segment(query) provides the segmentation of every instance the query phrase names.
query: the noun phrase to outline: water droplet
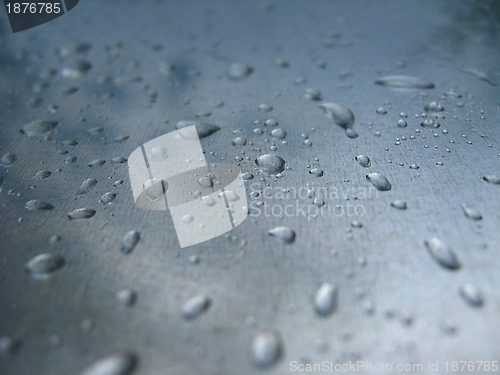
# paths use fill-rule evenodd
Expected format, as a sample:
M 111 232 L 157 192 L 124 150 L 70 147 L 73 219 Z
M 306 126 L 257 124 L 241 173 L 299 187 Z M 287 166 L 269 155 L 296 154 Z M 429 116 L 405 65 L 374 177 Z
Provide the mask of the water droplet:
M 278 122 L 274 119 L 270 119 L 266 120 L 264 124 L 269 127 L 273 127 L 278 125 Z
M 358 137 L 358 133 L 353 129 L 351 128 L 347 128 L 346 130 L 345 128 L 345 133 L 348 137 L 353 139 Z
M 424 106 L 424 110 L 427 112 L 440 112 L 444 111 L 444 109 L 443 105 L 438 102 L 434 101 L 432 101 Z
M 416 170 L 420 168 L 419 166 L 415 164 L 411 164 L 409 167 L 411 168 L 409 169 L 413 169 Z
M 366 168 L 371 166 L 371 161 L 369 157 L 365 155 L 359 154 L 361 155 L 356 156 L 355 159 L 361 166 Z
M 281 172 L 285 169 L 285 160 L 277 155 L 271 154 L 265 154 L 258 157 L 255 162 L 261 171 L 267 174 L 275 175 Z
M 37 171 L 33 177 L 33 180 L 41 180 L 46 178 L 50 176 L 51 174 L 51 172 L 47 170 L 39 170 L 41 171 Z
M 320 287 L 315 293 L 314 302 L 315 311 L 320 315 L 324 316 L 328 315 L 332 313 L 336 306 L 337 294 L 337 289 L 332 284 L 328 283 L 323 283 Z
M 30 137 L 34 137 L 43 135 L 49 132 L 56 127 L 59 123 L 56 121 L 41 120 L 37 120 L 32 122 L 25 125 L 21 128 L 21 133 L 22 133 Z
M 257 334 L 254 338 L 252 344 L 252 354 L 253 362 L 258 366 L 263 368 L 268 367 L 274 364 L 278 361 L 281 356 L 283 350 L 282 347 L 282 342 L 281 338 L 278 333 L 270 331 L 262 331 Z
M 2 357 L 13 353 L 21 346 L 21 342 L 18 340 L 16 340 L 6 336 L 0 336 L 0 357 Z
M 184 121 L 180 121 L 175 125 L 175 129 L 179 130 L 180 129 L 191 126 L 195 125 L 199 138 L 201 138 L 208 137 L 216 132 L 221 129 L 220 127 L 215 125 L 196 121 L 190 121 L 182 120 Z
M 244 137 L 238 137 L 233 140 L 233 145 L 238 146 L 242 146 L 246 145 L 247 141 Z
M 234 80 L 240 80 L 247 77 L 248 76 L 252 73 L 254 69 L 250 66 L 245 64 L 236 63 L 232 63 L 229 67 L 228 74 L 229 78 L 233 79 Z
M 137 295 L 135 291 L 129 289 L 125 289 L 118 292 L 117 291 L 116 297 L 117 301 L 125 306 L 131 306 L 135 304 L 136 299 Z
M 407 203 L 405 201 L 401 200 L 394 200 L 391 204 L 391 206 L 397 209 L 402 210 L 406 210 L 407 208 Z
M 246 181 L 247 180 L 251 180 L 255 177 L 254 176 L 252 173 L 248 172 L 244 172 L 242 175 L 242 179 Z
M 307 88 L 304 93 L 304 98 L 308 100 L 315 101 L 319 101 L 323 99 L 323 95 L 322 94 L 319 90 L 311 88 Z
M 98 181 L 94 178 L 90 178 L 83 181 L 80 188 L 80 194 L 84 194 L 89 192 L 89 191 L 95 187 Z
M 98 359 L 81 372 L 80 375 L 131 375 L 137 367 L 138 361 L 137 355 L 128 351 L 120 351 L 109 354 Z
M 484 177 L 483 175 L 483 180 L 490 183 L 498 185 L 500 185 L 500 177 L 499 177 L 495 175 L 485 175 Z
M 387 178 L 381 174 L 379 173 L 373 172 L 366 175 L 366 179 L 372 183 L 374 187 L 381 191 L 387 191 L 391 190 L 391 185 Z
M 387 114 L 387 110 L 383 107 L 380 107 L 376 109 L 376 113 L 379 114 Z
M 219 193 L 220 198 L 224 196 L 227 200 L 229 202 L 234 202 L 239 200 L 240 198 L 240 196 L 236 193 L 232 191 L 228 190 Z
M 395 75 L 391 76 L 387 76 L 379 78 L 375 81 L 375 83 L 383 86 L 387 86 L 397 88 L 406 88 L 427 89 L 431 89 L 435 87 L 434 83 L 415 77 L 411 76 L 399 75 Z
M 166 190 L 167 186 L 167 182 L 159 179 L 148 179 L 143 185 L 144 188 L 147 196 L 149 200 L 154 201 L 152 202 L 159 200 L 163 195 Z
M 193 216 L 189 214 L 185 214 L 182 218 L 182 222 L 186 224 L 191 223 L 194 219 L 194 217 Z
M 479 307 L 483 305 L 484 302 L 481 291 L 474 285 L 469 283 L 464 285 L 459 288 L 459 294 L 466 303 L 473 307 Z
M 26 269 L 29 274 L 35 277 L 46 277 L 55 272 L 61 268 L 65 265 L 65 260 L 62 256 L 48 253 L 42 253 L 34 257 L 26 263 Z
M 346 129 L 348 128 L 352 128 L 355 120 L 353 112 L 347 107 L 341 104 L 335 103 L 324 103 L 319 106 L 324 110 L 327 117 L 332 120 L 338 125 Z
M 268 112 L 273 110 L 273 107 L 270 105 L 266 103 L 259 105 L 259 109 L 264 112 Z
M 217 203 L 214 198 L 213 198 L 210 196 L 203 196 L 201 199 L 203 204 L 206 206 L 210 207 L 215 205 Z
M 138 231 L 134 230 L 129 230 L 125 235 L 122 240 L 121 251 L 126 254 L 127 254 L 133 251 L 140 239 L 140 234 Z
M 273 228 L 268 231 L 268 234 L 284 242 L 289 244 L 294 242 L 295 240 L 296 235 L 295 231 L 288 227 L 284 226 L 280 226 Z
M 424 242 L 430 255 L 443 267 L 451 270 L 455 270 L 461 267 L 461 264 L 458 259 L 456 255 L 446 244 L 436 237 L 433 237 L 428 239 Z
M 318 177 L 322 177 L 324 175 L 324 171 L 322 169 L 316 168 L 311 168 L 313 169 L 309 170 L 309 173 L 314 176 Z
M 440 126 L 441 125 L 432 119 L 428 118 L 426 119 L 420 123 L 421 126 L 426 127 L 435 128 L 439 128 Z
M 155 162 L 159 162 L 164 160 L 168 157 L 168 153 L 166 147 L 160 146 L 156 147 L 153 147 L 150 151 L 150 157 L 151 161 Z
M 39 200 L 31 200 L 27 202 L 26 201 L 25 207 L 30 210 L 50 210 L 54 208 L 52 205 L 46 202 Z
M 208 309 L 211 303 L 211 299 L 208 296 L 199 294 L 191 298 L 183 305 L 182 310 L 182 314 L 184 318 L 189 319 L 193 319 L 199 316 Z
M 104 204 L 108 204 L 115 200 L 117 194 L 110 192 L 106 192 L 108 193 L 103 194 L 100 199 L 99 201 Z
M 0 159 L 0 166 L 5 167 L 9 167 L 13 165 L 16 161 L 16 155 L 12 153 L 7 153 L 3 155 L 2 156 Z
M 271 136 L 278 139 L 284 139 L 286 136 L 286 131 L 280 128 L 276 128 L 271 131 Z
M 481 213 L 477 210 L 468 206 L 469 205 L 463 204 L 462 203 L 462 208 L 467 218 L 474 220 L 481 220 L 482 218 L 482 217 Z
M 93 217 L 95 215 L 96 211 L 92 209 L 85 208 L 81 208 L 72 211 L 68 213 L 68 217 L 75 220 L 86 219 Z
M 404 128 L 407 127 L 407 121 L 403 119 L 399 119 L 397 122 L 398 127 Z

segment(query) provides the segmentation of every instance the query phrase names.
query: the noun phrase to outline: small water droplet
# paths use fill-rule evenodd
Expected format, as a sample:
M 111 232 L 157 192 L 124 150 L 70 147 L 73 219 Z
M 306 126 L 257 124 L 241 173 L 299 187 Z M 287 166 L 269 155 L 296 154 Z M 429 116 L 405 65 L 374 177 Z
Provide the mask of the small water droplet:
M 138 357 L 135 353 L 127 351 L 119 351 L 117 352 L 111 353 L 98 359 L 81 372 L 80 375 L 131 375 L 137 367 L 138 361 Z
M 315 293 L 314 302 L 315 311 L 320 315 L 325 316 L 331 314 L 334 310 L 336 306 L 337 294 L 337 290 L 333 284 L 327 283 L 323 283 L 320 287 Z
M 254 338 L 252 344 L 252 354 L 253 362 L 258 366 L 264 368 L 269 367 L 277 362 L 281 356 L 283 350 L 282 346 L 283 346 L 281 338 L 279 334 L 275 332 L 269 331 L 262 331 L 257 334 Z
M 387 109 L 384 108 L 384 107 L 380 107 L 376 109 L 376 113 L 379 114 L 387 114 Z
M 468 206 L 469 205 L 463 204 L 462 203 L 462 208 L 467 218 L 474 220 L 481 220 L 482 218 L 482 217 L 481 213 L 477 210 Z
M 278 226 L 274 228 L 273 228 L 268 231 L 268 234 L 284 242 L 289 244 L 294 242 L 295 240 L 296 235 L 295 231 L 288 227 L 284 226 Z
M 117 291 L 116 297 L 117 301 L 125 306 L 131 306 L 135 304 L 137 296 L 136 292 L 132 290 L 128 289 L 125 289 L 118 292 Z
M 407 208 L 407 203 L 405 201 L 401 200 L 394 200 L 391 204 L 391 206 L 397 209 L 402 210 L 406 210 Z
M 482 306 L 484 302 L 482 294 L 478 288 L 473 284 L 468 283 L 464 285 L 459 288 L 459 294 L 466 303 L 473 307 L 478 307 Z
M 444 111 L 444 109 L 443 105 L 438 102 L 434 101 L 432 101 L 424 106 L 424 110 L 427 112 L 440 112 Z
M 238 137 L 233 140 L 233 145 L 238 146 L 242 146 L 246 145 L 247 141 L 246 138 L 242 137 Z
M 319 106 L 324 110 L 327 117 L 332 120 L 338 125 L 345 129 L 352 128 L 355 120 L 353 112 L 347 107 L 341 104 L 335 103 L 324 103 Z
M 440 126 L 441 125 L 432 119 L 428 118 L 424 120 L 420 123 L 421 126 L 426 127 L 435 128 L 439 128 Z
M 345 130 L 345 134 L 350 138 L 354 139 L 358 137 L 358 133 L 353 129 L 352 128 L 348 128 L 346 129 Z
M 191 298 L 183 305 L 182 310 L 182 314 L 185 319 L 193 319 L 198 317 L 204 312 L 208 309 L 211 303 L 211 299 L 208 296 L 200 294 L 195 296 Z
M 388 191 L 392 188 L 390 183 L 387 179 L 386 177 L 379 173 L 373 172 L 366 175 L 366 179 L 372 183 L 374 187 L 381 191 Z
M 273 127 L 278 125 L 278 122 L 274 119 L 267 119 L 264 124 L 265 126 L 269 127 Z
M 355 159 L 361 166 L 366 168 L 371 166 L 371 161 L 369 157 L 365 155 L 359 154 L 361 155 L 356 156 Z
M 322 169 L 318 168 L 313 168 L 309 170 L 309 173 L 314 176 L 318 177 L 322 177 L 324 175 L 324 171 Z
M 277 155 L 271 154 L 265 154 L 258 157 L 255 162 L 261 171 L 267 174 L 275 175 L 281 172 L 285 169 L 285 160 Z
M 103 194 L 100 199 L 99 201 L 104 204 L 108 204 L 115 200 L 117 194 L 110 192 L 106 192 L 108 193 Z
M 126 254 L 127 254 L 133 251 L 140 239 L 140 234 L 138 231 L 134 230 L 129 230 L 125 235 L 122 240 L 121 251 Z
M 31 200 L 27 202 L 26 201 L 25 207 L 30 210 L 51 210 L 55 207 L 50 204 L 46 202 L 39 200 Z
M 65 265 L 65 260 L 62 256 L 54 254 L 46 253 L 42 253 L 34 257 L 26 263 L 26 269 L 29 274 L 35 277 L 47 277 L 61 268 Z
M 270 105 L 266 103 L 259 105 L 259 109 L 264 112 L 269 112 L 273 110 L 273 107 Z
M 407 121 L 403 119 L 399 119 L 397 122 L 398 127 L 404 128 L 407 127 Z
M 47 170 L 39 170 L 41 171 L 37 171 L 33 177 L 33 180 L 41 180 L 46 178 L 50 176 L 51 174 L 51 172 Z
M 95 187 L 98 181 L 94 178 L 90 178 L 83 181 L 80 188 L 80 194 L 84 194 L 87 193 Z
M 81 208 L 72 211 L 68 213 L 68 217 L 75 220 L 86 219 L 93 217 L 95 215 L 96 211 L 92 209 L 86 208 Z
M 249 65 L 238 63 L 231 63 L 229 67 L 228 74 L 229 78 L 233 79 L 234 80 L 239 80 L 243 79 L 247 77 L 252 73 L 254 69 Z
M 286 136 L 286 131 L 280 128 L 276 128 L 271 131 L 271 136 L 278 139 L 284 139 Z
M 443 267 L 451 270 L 455 270 L 461 267 L 461 264 L 458 259 L 455 253 L 442 241 L 435 237 L 433 237 L 428 239 L 424 242 L 430 255 L 432 256 L 435 261 Z
M 5 167 L 9 167 L 13 165 L 16 161 L 16 155 L 12 153 L 6 153 L 0 157 L 0 166 Z
M 392 87 L 397 88 L 410 88 L 427 89 L 431 89 L 435 87 L 434 83 L 415 77 L 411 76 L 399 75 L 395 75 L 391 76 L 387 76 L 379 78 L 374 83 L 384 86 Z
M 323 95 L 322 95 L 321 91 L 318 90 L 313 88 L 306 88 L 304 94 L 304 98 L 308 100 L 315 101 L 319 101 L 323 99 Z

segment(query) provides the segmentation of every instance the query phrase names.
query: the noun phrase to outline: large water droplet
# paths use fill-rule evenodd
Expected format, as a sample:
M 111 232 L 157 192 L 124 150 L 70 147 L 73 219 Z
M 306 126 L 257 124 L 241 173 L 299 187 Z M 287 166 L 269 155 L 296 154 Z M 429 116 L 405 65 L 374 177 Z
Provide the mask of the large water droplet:
M 87 193 L 95 187 L 98 181 L 94 178 L 90 178 L 83 181 L 80 188 L 80 194 L 84 194 Z
M 175 129 L 179 130 L 180 129 L 194 125 L 196 128 L 199 138 L 203 138 L 209 136 L 214 133 L 221 129 L 220 127 L 215 125 L 196 121 L 192 121 L 182 120 L 183 121 L 179 121 L 175 126 Z
M 46 178 L 50 176 L 51 174 L 51 172 L 47 170 L 39 170 L 41 171 L 37 171 L 33 177 L 33 180 L 41 180 Z
M 366 168 L 371 166 L 371 161 L 369 157 L 365 155 L 359 154 L 361 155 L 356 156 L 355 158 L 361 166 Z
M 86 208 L 81 208 L 72 211 L 68 213 L 68 217 L 71 219 L 79 220 L 80 219 L 87 219 L 92 217 L 95 215 L 96 211 L 92 209 Z
M 469 283 L 464 285 L 459 288 L 459 294 L 466 303 L 473 307 L 479 307 L 483 305 L 484 302 L 481 291 L 474 285 Z
M 435 261 L 443 267 L 451 270 L 455 270 L 461 267 L 461 264 L 458 259 L 455 253 L 442 241 L 435 237 L 433 237 L 428 239 L 424 242 L 430 255 L 434 258 Z
M 348 128 L 352 128 L 355 120 L 353 112 L 347 107 L 341 104 L 335 103 L 324 103 L 319 106 L 324 110 L 327 117 L 332 120 L 338 125 L 346 129 Z
M 268 331 L 262 331 L 255 336 L 252 343 L 252 357 L 255 364 L 260 367 L 268 367 L 276 363 L 279 359 L 282 353 L 282 341 L 280 336 L 276 332 Z
M 284 226 L 278 226 L 274 228 L 273 228 L 268 231 L 268 234 L 274 237 L 279 239 L 285 243 L 293 243 L 295 240 L 296 235 L 295 231 L 288 227 Z
M 120 351 L 109 354 L 98 359 L 80 373 L 80 375 L 131 375 L 137 367 L 138 361 L 137 355 L 128 351 Z
M 103 194 L 100 199 L 99 201 L 104 204 L 108 204 L 115 200 L 117 194 L 110 192 L 106 192 L 108 193 Z
M 244 137 L 238 137 L 233 140 L 233 145 L 239 146 L 243 146 L 246 145 L 247 141 Z
M 210 305 L 211 301 L 209 297 L 205 295 L 198 295 L 191 298 L 183 305 L 182 310 L 182 314 L 184 318 L 188 319 L 192 319 L 196 318 L 202 314 L 203 312 L 207 310 Z
M 278 139 L 284 139 L 286 136 L 286 131 L 280 128 L 276 128 L 271 131 L 271 136 Z
M 46 277 L 63 267 L 65 264 L 65 260 L 62 256 L 48 253 L 42 253 L 34 257 L 26 263 L 26 269 L 28 273 L 35 277 Z
M 117 291 L 116 297 L 117 301 L 125 306 L 131 306 L 135 303 L 137 295 L 136 292 L 130 289 L 125 289 L 118 292 Z
M 314 299 L 314 305 L 316 312 L 320 315 L 325 316 L 331 314 L 335 308 L 337 296 L 337 292 L 336 287 L 329 283 L 323 283 L 317 291 L 316 291 Z
M 31 200 L 27 202 L 26 201 L 25 207 L 30 210 L 50 210 L 54 208 L 52 205 L 46 202 L 39 200 Z
M 122 240 L 121 251 L 126 254 L 127 254 L 133 251 L 140 239 L 140 234 L 138 231 L 134 230 L 129 230 L 125 235 Z
M 20 131 L 24 134 L 30 137 L 34 137 L 43 135 L 49 132 L 53 129 L 58 125 L 58 121 L 38 120 L 27 124 L 22 127 Z
M 427 89 L 431 89 L 435 87 L 434 83 L 415 77 L 411 76 L 399 75 L 394 75 L 390 76 L 386 76 L 378 78 L 375 83 L 380 85 L 398 88 L 410 88 Z
M 261 171 L 268 174 L 275 175 L 281 172 L 285 169 L 285 160 L 277 155 L 271 154 L 265 154 L 258 157 L 255 162 Z
M 374 187 L 381 191 L 387 191 L 391 190 L 391 185 L 387 178 L 381 174 L 379 173 L 373 172 L 366 175 L 366 179 L 372 183 Z

